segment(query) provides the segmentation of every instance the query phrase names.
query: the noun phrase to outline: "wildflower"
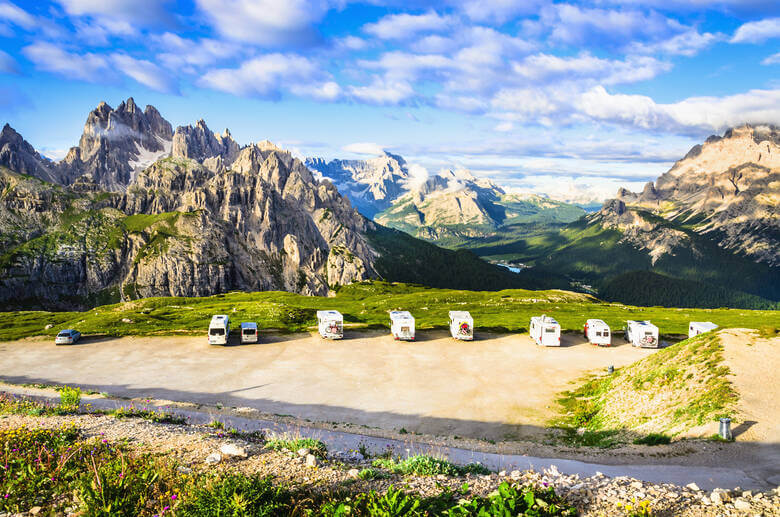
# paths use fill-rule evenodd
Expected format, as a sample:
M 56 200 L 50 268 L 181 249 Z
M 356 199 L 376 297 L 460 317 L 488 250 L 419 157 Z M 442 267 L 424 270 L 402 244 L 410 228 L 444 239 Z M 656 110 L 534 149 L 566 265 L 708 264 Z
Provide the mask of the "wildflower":
M 177 495 L 175 494 L 171 496 L 172 501 L 173 500 L 176 500 L 177 499 Z

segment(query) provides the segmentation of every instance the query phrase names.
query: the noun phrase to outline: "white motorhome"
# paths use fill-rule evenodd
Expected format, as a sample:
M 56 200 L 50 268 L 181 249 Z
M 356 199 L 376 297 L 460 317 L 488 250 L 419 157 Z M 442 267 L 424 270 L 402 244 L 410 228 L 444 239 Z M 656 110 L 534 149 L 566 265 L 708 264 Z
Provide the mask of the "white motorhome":
M 600 346 L 611 346 L 611 331 L 608 325 L 603 320 L 597 319 L 588 319 L 584 326 L 584 334 L 589 343 Z
M 631 343 L 632 346 L 646 348 L 659 348 L 659 329 L 649 321 L 645 320 L 643 321 L 627 320 L 625 330 L 625 340 Z
M 530 336 L 538 345 L 545 346 L 561 346 L 560 340 L 561 328 L 559 324 L 554 318 L 544 315 L 537 317 L 532 317 L 530 321 L 529 332 Z
M 258 328 L 256 322 L 243 322 L 240 324 L 241 336 L 240 334 L 241 343 L 258 343 Z
M 390 311 L 391 329 L 391 333 L 396 340 L 408 340 L 413 341 L 415 338 L 415 320 L 408 311 Z
M 461 340 L 473 340 L 474 336 L 474 328 L 473 319 L 468 311 L 449 311 L 449 322 L 451 334 L 453 338 Z
M 689 330 L 688 337 L 690 338 L 698 335 L 704 333 L 711 331 L 718 328 L 718 325 L 711 322 L 690 322 L 689 326 Z
M 318 327 L 321 337 L 327 339 L 343 339 L 343 317 L 340 312 L 333 310 L 326 310 L 324 311 L 317 311 Z
M 226 315 L 214 315 L 211 320 L 209 327 L 208 335 L 209 345 L 224 345 L 228 344 L 230 329 L 229 317 Z

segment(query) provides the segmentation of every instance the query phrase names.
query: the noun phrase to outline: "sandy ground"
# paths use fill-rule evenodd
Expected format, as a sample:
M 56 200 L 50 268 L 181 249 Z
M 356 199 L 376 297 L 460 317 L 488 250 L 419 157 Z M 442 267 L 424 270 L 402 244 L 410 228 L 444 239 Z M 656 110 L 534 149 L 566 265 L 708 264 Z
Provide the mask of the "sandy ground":
M 780 443 L 780 358 L 780 338 L 768 339 L 756 339 L 746 335 L 745 331 L 728 329 L 721 332 L 720 336 L 724 347 L 724 359 L 732 374 L 730 379 L 740 396 L 739 407 L 742 423 L 734 427 L 734 432 L 740 440 Z
M 200 337 L 157 337 L 87 338 L 77 345 L 56 347 L 48 340 L 32 339 L 0 344 L 0 378 L 15 383 L 71 384 L 118 396 L 155 398 L 204 404 L 254 408 L 264 412 L 326 422 L 334 421 L 431 434 L 445 434 L 496 440 L 523 438 L 544 433 L 544 423 L 555 414 L 555 395 L 589 371 L 630 364 L 654 351 L 634 348 L 620 341 L 613 348 L 589 346 L 580 336 L 564 335 L 562 348 L 538 348 L 526 335 L 478 335 L 474 342 L 453 341 L 444 331 L 421 331 L 416 342 L 397 342 L 385 332 L 350 332 L 343 341 L 325 341 L 314 335 L 266 335 L 258 345 L 213 347 Z

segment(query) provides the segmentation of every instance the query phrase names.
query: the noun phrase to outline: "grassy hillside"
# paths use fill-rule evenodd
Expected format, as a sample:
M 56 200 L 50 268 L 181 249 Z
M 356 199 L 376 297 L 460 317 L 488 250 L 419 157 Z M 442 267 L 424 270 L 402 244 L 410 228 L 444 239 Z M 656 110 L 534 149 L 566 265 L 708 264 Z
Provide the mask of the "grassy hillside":
M 375 264 L 375 268 L 382 278 L 390 281 L 422 284 L 430 287 L 473 290 L 495 290 L 511 288 L 535 289 L 568 287 L 568 281 L 560 275 L 551 275 L 537 271 L 528 271 L 518 274 L 510 272 L 506 269 L 487 263 L 468 250 L 453 250 L 445 249 L 415 238 L 401 231 L 391 229 L 376 225 L 377 229 L 367 233 L 368 241 L 381 255 Z
M 738 397 L 727 378 L 729 371 L 723 364 L 723 347 L 717 334 L 709 333 L 673 345 L 626 367 L 616 370 L 614 374 L 592 378 L 576 389 L 567 393 L 559 400 L 563 413 L 562 418 L 554 423 L 570 428 L 582 428 L 603 438 L 606 434 L 614 440 L 620 438 L 615 433 L 646 435 L 657 433 L 672 436 L 713 421 L 722 416 L 733 416 L 732 409 Z
M 697 234 L 687 227 L 666 221 L 662 223 L 690 236 L 692 246 L 675 248 L 672 254 L 664 254 L 654 264 L 648 252 L 623 241 L 623 233 L 614 229 L 606 229 L 583 218 L 560 228 L 528 227 L 516 228 L 519 237 L 513 238 L 509 232 L 482 240 L 472 240 L 467 247 L 483 258 L 533 265 L 535 269 L 564 275 L 570 279 L 595 286 L 603 299 L 648 305 L 685 306 L 699 305 L 701 299 L 710 299 L 708 306 L 720 306 L 774 308 L 780 299 L 780 273 L 776 269 L 722 249 L 709 239 Z M 679 290 L 670 289 L 657 278 L 645 277 L 641 283 L 637 278 L 623 278 L 609 290 L 603 291 L 615 278 L 628 272 L 651 271 L 669 278 L 701 283 L 705 293 L 692 289 L 688 291 L 689 297 Z M 706 286 L 719 288 L 717 294 Z M 658 223 L 660 218 L 646 214 Z M 648 292 L 651 296 L 642 298 Z
M 763 309 L 780 308 L 780 302 L 773 302 L 757 296 L 700 282 L 673 278 L 648 271 L 637 271 L 618 275 L 609 280 L 599 291 L 599 296 L 604 299 L 637 305 L 669 305 L 679 307 L 690 307 L 711 308 L 732 306 L 754 309 Z
M 234 321 L 257 321 L 261 329 L 272 328 L 288 331 L 306 330 L 315 326 L 316 309 L 336 309 L 344 314 L 346 322 L 355 327 L 389 327 L 388 310 L 409 309 L 416 318 L 418 328 L 446 328 L 449 309 L 468 310 L 474 316 L 476 329 L 490 329 L 517 332 L 526 331 L 530 317 L 544 313 L 555 317 L 565 330 L 580 331 L 585 320 L 592 317 L 602 318 L 615 329 L 622 328 L 626 319 L 650 319 L 660 327 L 662 334 L 686 334 L 689 321 L 711 321 L 723 327 L 772 328 L 780 327 L 780 312 L 727 309 L 683 309 L 645 308 L 603 303 L 587 295 L 556 290 L 544 291 L 506 290 L 494 292 L 445 290 L 411 285 L 380 282 L 368 282 L 342 287 L 336 297 L 309 297 L 287 292 L 232 293 L 200 298 L 151 298 L 100 307 L 83 312 L 58 312 L 28 311 L 0 313 L 0 340 L 10 340 L 35 335 L 54 335 L 59 328 L 76 328 L 84 333 L 114 335 L 203 334 L 213 314 L 228 313 Z

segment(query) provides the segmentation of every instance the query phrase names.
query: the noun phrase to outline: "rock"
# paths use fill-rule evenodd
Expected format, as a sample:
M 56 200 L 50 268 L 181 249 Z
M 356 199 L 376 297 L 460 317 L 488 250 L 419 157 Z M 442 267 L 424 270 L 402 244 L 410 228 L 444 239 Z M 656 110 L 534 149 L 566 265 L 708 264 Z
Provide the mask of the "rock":
M 347 473 L 350 478 L 358 478 L 359 476 L 359 470 L 355 468 L 348 470 L 348 473 Z
M 521 471 L 517 470 L 514 470 L 510 472 L 510 477 L 514 480 L 520 479 L 522 475 Z
M 178 468 L 177 466 L 177 471 L 180 473 L 187 475 L 192 473 L 192 469 L 188 467 L 183 466 L 179 466 Z
M 212 465 L 216 465 L 222 461 L 222 457 L 220 453 L 215 452 L 208 455 L 205 460 L 204 460 L 206 464 Z
M 436 477 L 436 479 L 441 480 L 445 480 L 446 478 L 447 477 L 443 474 L 438 474 Z
M 690 490 L 695 491 L 700 491 L 700 489 L 696 483 L 689 483 L 689 484 L 685 486 Z
M 128 318 L 122 318 L 121 322 L 130 324 L 134 323 L 134 321 Z
M 42 510 L 43 509 L 39 506 L 33 506 L 29 511 L 29 512 L 31 515 L 35 515 L 39 514 Z
M 630 483 L 631 488 L 637 489 L 641 489 L 643 487 L 643 483 L 640 481 L 634 481 Z
M 240 447 L 235 444 L 225 444 L 220 447 L 220 451 L 222 455 L 227 457 L 242 458 L 247 458 L 248 455 L 244 448 Z
M 742 511 L 747 511 L 751 509 L 751 506 L 749 502 L 744 500 L 744 499 L 739 498 L 734 500 L 733 504 L 734 504 L 735 509 Z
M 48 330 L 52 328 L 53 326 L 53 324 L 48 324 L 44 327 L 46 331 L 47 330 Z
M 505 477 L 507 475 L 505 470 L 503 470 L 498 473 L 498 475 L 501 477 Z
M 302 448 L 298 450 L 297 453 L 300 457 L 304 457 L 308 456 L 311 452 L 309 448 Z
M 318 460 L 316 456 L 312 454 L 307 454 L 305 459 L 305 463 L 307 467 L 313 468 L 318 466 Z
M 715 489 L 710 495 L 710 499 L 714 505 L 721 505 L 731 500 L 731 498 L 728 492 L 720 489 Z

